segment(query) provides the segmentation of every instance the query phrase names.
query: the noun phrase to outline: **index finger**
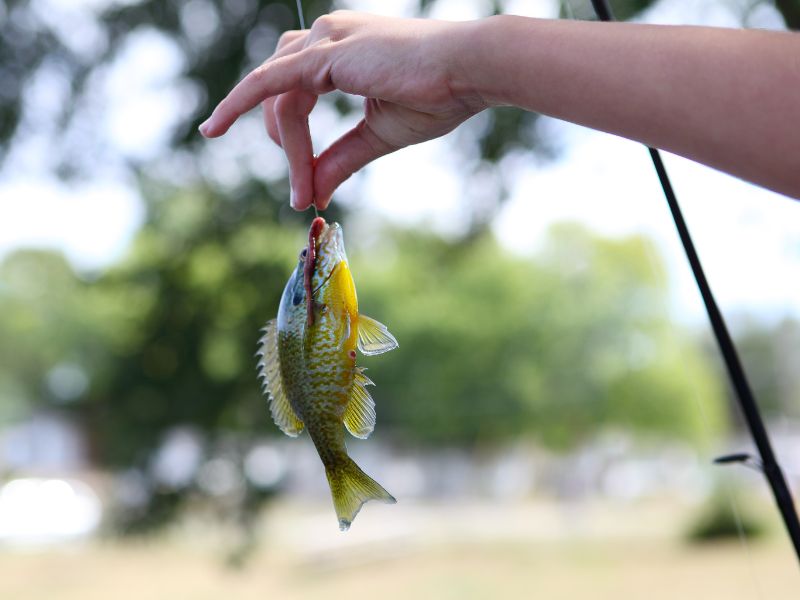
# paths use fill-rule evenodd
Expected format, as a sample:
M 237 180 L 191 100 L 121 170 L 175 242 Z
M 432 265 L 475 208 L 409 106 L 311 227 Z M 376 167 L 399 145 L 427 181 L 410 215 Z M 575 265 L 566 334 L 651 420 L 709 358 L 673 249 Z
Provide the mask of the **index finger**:
M 230 92 L 216 107 L 209 118 L 199 126 L 200 133 L 207 138 L 222 136 L 238 118 L 268 98 L 296 89 L 305 89 L 319 93 L 330 91 L 331 85 L 326 89 L 320 89 L 326 86 L 319 85 L 319 76 L 304 77 L 304 73 L 314 73 L 315 47 L 310 47 L 264 64 L 252 71 L 240 82 Z

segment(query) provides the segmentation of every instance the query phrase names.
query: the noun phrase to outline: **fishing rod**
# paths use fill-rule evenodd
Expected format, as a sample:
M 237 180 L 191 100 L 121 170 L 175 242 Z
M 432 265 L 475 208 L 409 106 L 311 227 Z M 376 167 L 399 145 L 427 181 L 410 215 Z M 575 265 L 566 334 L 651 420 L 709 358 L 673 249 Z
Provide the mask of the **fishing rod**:
M 760 456 L 760 470 L 766 477 L 799 561 L 800 559 L 800 524 L 792 496 L 781 468 L 774 453 L 768 432 L 764 424 L 761 414 L 722 314 L 712 293 L 658 149 L 648 147 L 649 152 L 678 233 L 704 303 L 716 340 L 721 352 L 740 407 L 753 440 Z M 590 0 L 595 12 L 601 21 L 615 21 L 608 0 Z M 721 464 L 736 462 L 753 464 L 750 455 L 742 453 L 719 458 L 714 462 Z

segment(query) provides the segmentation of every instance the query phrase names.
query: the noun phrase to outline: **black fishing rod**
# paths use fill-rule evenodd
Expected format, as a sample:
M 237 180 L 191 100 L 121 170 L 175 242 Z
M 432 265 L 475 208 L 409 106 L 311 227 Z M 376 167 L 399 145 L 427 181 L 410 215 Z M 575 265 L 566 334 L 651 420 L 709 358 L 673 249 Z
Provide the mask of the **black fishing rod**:
M 740 407 L 761 459 L 759 469 L 765 476 L 771 488 L 773 496 L 782 516 L 785 527 L 800 561 L 800 524 L 792 496 L 780 466 L 775 456 L 770 439 L 737 352 L 707 280 L 667 173 L 658 150 L 648 146 L 649 152 L 687 257 L 702 297 L 716 340 L 721 352 Z M 611 21 L 615 20 L 607 0 L 590 0 L 600 21 Z M 751 457 L 746 454 L 736 454 L 729 457 L 723 457 L 714 462 L 748 462 Z

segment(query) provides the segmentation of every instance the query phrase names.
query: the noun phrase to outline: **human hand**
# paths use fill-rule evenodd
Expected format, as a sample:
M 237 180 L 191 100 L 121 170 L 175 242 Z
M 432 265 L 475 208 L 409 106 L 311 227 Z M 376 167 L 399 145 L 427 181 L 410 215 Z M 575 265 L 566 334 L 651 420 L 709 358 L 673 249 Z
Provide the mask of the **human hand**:
M 464 52 L 470 42 L 464 34 L 466 24 L 428 20 L 388 18 L 345 11 L 337 11 L 317 19 L 310 30 L 286 32 L 281 38 L 275 53 L 259 67 L 248 74 L 215 109 L 210 118 L 200 126 L 200 132 L 208 138 L 222 136 L 240 116 L 261 102 L 268 135 L 285 151 L 289 164 L 293 208 L 305 210 L 313 203 L 320 209 L 326 208 L 335 189 L 356 171 L 376 158 L 407 146 L 442 136 L 485 107 L 483 100 L 468 87 Z M 314 159 L 308 117 L 319 95 L 335 90 L 365 97 L 363 119 Z

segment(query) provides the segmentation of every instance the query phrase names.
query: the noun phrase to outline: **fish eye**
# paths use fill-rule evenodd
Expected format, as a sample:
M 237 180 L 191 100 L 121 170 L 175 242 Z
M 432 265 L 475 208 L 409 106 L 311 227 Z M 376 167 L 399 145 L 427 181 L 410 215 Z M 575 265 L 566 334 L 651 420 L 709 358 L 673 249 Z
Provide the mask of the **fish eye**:
M 303 248 L 299 255 L 299 259 L 301 260 L 305 260 L 308 252 L 308 250 L 307 248 Z

